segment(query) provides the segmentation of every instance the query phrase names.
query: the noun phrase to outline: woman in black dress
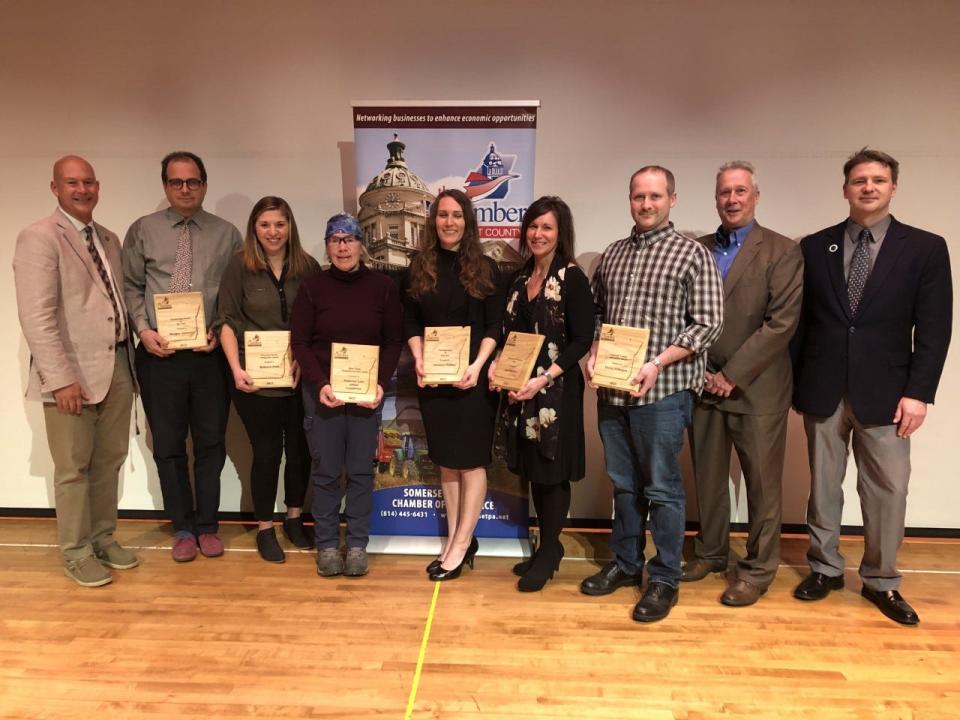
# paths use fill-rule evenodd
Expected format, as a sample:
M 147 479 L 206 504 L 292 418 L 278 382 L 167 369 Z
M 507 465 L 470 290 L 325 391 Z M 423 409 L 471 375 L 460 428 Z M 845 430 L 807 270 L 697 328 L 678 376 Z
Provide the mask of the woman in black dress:
M 472 565 L 478 545 L 473 533 L 486 495 L 486 465 L 490 464 L 497 396 L 489 391 L 486 367 L 499 339 L 503 306 L 502 288 L 496 263 L 483 255 L 476 218 L 469 198 L 460 190 L 444 190 L 431 207 L 422 249 L 411 263 L 405 293 L 405 332 L 417 372 L 420 402 L 431 461 L 439 467 L 448 526 L 448 540 L 440 556 L 426 568 L 433 581 L 458 578 L 465 563 Z M 423 381 L 423 328 L 435 326 L 469 326 L 471 333 L 469 365 L 460 381 L 452 385 L 426 387 Z
M 530 205 L 521 223 L 522 253 L 529 259 L 510 282 L 503 325 L 504 338 L 511 330 L 544 335 L 544 342 L 532 376 L 519 392 L 510 391 L 502 420 L 507 423 L 507 452 L 509 468 L 528 481 L 540 525 L 540 546 L 532 558 L 515 566 L 520 591 L 529 592 L 541 589 L 558 568 L 564 552 L 559 537 L 569 509 L 571 494 L 570 483 L 585 476 L 585 451 L 583 421 L 583 401 L 584 381 L 578 361 L 588 353 L 594 336 L 593 300 L 588 280 L 575 261 L 573 220 L 569 207 L 558 197 L 543 196 Z M 490 366 L 491 379 L 496 364 Z

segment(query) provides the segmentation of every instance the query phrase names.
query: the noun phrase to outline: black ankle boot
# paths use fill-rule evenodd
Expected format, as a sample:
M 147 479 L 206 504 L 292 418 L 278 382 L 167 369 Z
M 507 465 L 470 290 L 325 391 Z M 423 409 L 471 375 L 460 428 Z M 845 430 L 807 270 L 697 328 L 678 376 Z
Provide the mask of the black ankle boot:
M 285 555 L 278 541 L 277 537 L 273 528 L 267 528 L 269 529 L 259 530 L 256 537 L 257 548 L 261 558 L 269 562 L 277 563 L 281 563 L 285 562 Z
M 546 547 L 541 547 L 535 555 L 527 572 L 522 575 L 517 585 L 519 592 L 535 592 L 541 590 L 548 580 L 552 579 L 559 566 L 564 554 L 564 547 L 558 540 L 556 543 Z
M 302 517 L 299 516 L 294 518 L 288 517 L 283 520 L 283 531 L 288 540 L 296 547 L 302 549 L 310 549 L 313 545 L 311 538 L 304 526 Z

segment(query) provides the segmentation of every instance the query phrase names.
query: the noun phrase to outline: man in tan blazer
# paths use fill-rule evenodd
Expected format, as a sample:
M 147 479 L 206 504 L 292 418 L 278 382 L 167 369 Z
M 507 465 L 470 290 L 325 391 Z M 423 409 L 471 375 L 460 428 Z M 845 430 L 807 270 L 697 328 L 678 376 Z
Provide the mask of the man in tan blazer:
M 716 205 L 722 224 L 716 233 L 699 239 L 712 252 L 724 281 L 724 328 L 719 340 L 709 349 L 704 394 L 696 408 L 690 433 L 701 529 L 695 541 L 695 558 L 685 564 L 681 579 L 690 582 L 727 569 L 729 549 L 729 474 L 731 443 L 736 450 L 744 474 L 749 518 L 746 557 L 738 561 L 735 574 L 719 600 L 730 607 L 754 604 L 774 579 L 778 567 L 782 503 L 782 474 L 788 413 L 793 388 L 789 347 L 801 310 L 803 260 L 797 243 L 756 223 L 755 212 L 760 193 L 752 164 L 736 160 L 720 167 L 716 180 Z
M 65 574 L 85 588 L 111 583 L 112 576 L 106 568 L 127 569 L 139 564 L 136 555 L 119 545 L 114 537 L 117 517 L 119 471 L 128 452 L 130 415 L 134 392 L 132 347 L 124 303 L 120 246 L 117 235 L 92 220 L 92 213 L 98 201 L 99 185 L 93 167 L 81 157 L 67 156 L 55 162 L 51 189 L 59 204 L 52 215 L 29 226 L 18 235 L 13 263 L 19 318 L 31 354 L 27 398 L 43 401 L 48 444 L 54 463 L 54 483 L 59 545 L 63 555 Z

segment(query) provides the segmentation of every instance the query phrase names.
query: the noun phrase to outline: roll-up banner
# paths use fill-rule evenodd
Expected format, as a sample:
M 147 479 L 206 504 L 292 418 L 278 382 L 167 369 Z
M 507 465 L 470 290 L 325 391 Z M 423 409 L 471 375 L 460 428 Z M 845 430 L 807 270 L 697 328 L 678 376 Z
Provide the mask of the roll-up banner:
M 353 102 L 358 214 L 364 233 L 368 264 L 400 281 L 420 245 L 431 204 L 442 189 L 462 189 L 473 202 L 485 251 L 508 275 L 520 265 L 520 221 L 532 199 L 538 101 L 464 102 L 441 101 L 385 102 Z M 392 386 L 386 390 L 377 451 L 370 550 L 435 553 L 448 529 L 438 470 L 431 461 L 418 401 L 412 355 L 405 348 Z M 487 468 L 488 489 L 476 532 L 483 551 L 515 555 L 528 537 L 528 500 L 521 480 L 506 469 L 502 449 L 495 446 L 492 465 Z

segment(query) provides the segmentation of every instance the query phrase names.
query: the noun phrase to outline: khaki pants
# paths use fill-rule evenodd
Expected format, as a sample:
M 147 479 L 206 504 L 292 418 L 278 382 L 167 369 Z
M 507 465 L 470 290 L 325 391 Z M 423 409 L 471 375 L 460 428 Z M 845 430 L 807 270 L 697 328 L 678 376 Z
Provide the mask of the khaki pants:
M 86 405 L 79 416 L 60 413 L 55 403 L 44 403 L 44 413 L 48 443 L 54 464 L 54 482 L 58 535 L 58 541 L 65 560 L 75 560 L 91 555 L 93 551 L 113 543 L 117 517 L 119 471 L 128 453 L 130 415 L 133 399 L 133 384 L 124 348 L 118 348 L 115 358 L 113 379 L 106 397 L 95 405 Z

